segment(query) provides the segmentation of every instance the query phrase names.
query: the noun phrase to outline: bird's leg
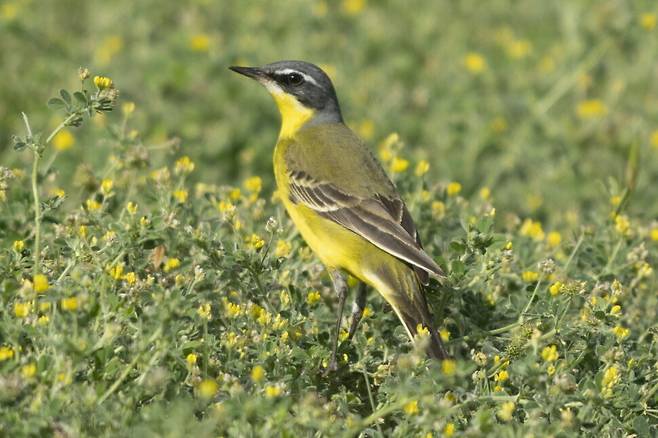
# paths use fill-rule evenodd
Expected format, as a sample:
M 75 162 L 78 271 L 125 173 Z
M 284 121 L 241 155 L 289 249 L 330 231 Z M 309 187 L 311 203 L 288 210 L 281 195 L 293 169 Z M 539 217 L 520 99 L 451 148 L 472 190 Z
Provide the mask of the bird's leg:
M 333 340 L 331 357 L 327 371 L 336 371 L 338 367 L 336 357 L 337 353 L 338 341 L 342 321 L 342 317 L 347 293 L 348 285 L 343 275 L 337 270 L 330 270 L 330 276 L 332 280 L 334 289 L 338 297 L 339 302 L 338 305 L 338 316 L 335 329 Z
M 355 333 L 361 319 L 363 315 L 366 303 L 367 287 L 366 283 L 360 283 L 358 289 L 356 298 L 352 304 L 351 323 L 348 335 L 348 341 L 351 341 Z

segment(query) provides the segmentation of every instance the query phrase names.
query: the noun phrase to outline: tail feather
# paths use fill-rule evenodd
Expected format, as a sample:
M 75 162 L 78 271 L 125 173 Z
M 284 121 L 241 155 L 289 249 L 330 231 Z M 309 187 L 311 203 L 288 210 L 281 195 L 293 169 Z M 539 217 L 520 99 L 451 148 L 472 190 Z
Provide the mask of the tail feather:
M 409 313 L 403 312 L 398 313 L 399 318 L 404 325 L 407 332 L 411 339 L 415 342 L 417 333 L 417 327 L 420 325 L 428 330 L 430 335 L 427 347 L 427 355 L 431 358 L 439 360 L 447 359 L 449 356 L 437 331 L 434 327 L 429 311 L 425 305 L 425 311 L 419 311 L 418 314 L 412 316 Z

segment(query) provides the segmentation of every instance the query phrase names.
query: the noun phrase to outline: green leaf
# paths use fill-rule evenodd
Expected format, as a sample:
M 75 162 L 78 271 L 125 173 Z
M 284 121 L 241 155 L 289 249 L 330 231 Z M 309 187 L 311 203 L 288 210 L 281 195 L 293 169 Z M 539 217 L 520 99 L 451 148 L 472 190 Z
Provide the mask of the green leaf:
M 59 93 L 63 100 L 68 104 L 72 103 L 71 102 L 71 97 L 69 92 L 63 89 L 61 89 Z
M 48 100 L 47 105 L 51 107 L 58 107 L 65 106 L 65 102 L 62 99 L 58 98 L 52 98 Z
M 81 104 L 86 106 L 88 103 L 87 97 L 82 92 L 78 91 L 75 91 L 73 95 L 76 100 Z

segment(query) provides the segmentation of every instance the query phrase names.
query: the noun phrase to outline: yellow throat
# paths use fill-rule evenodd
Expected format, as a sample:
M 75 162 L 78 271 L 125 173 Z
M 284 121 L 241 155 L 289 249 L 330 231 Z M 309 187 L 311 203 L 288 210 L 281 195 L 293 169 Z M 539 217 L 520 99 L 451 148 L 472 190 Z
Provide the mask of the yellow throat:
M 280 139 L 293 137 L 302 126 L 314 116 L 315 110 L 304 106 L 294 97 L 286 93 L 279 89 L 270 91 L 276 103 L 281 115 L 282 121 L 279 137 Z

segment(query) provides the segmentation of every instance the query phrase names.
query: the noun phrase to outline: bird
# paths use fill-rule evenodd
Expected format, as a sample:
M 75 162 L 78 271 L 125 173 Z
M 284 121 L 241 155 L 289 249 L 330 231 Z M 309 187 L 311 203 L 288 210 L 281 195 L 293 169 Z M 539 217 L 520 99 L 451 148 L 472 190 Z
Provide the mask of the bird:
M 328 370 L 337 371 L 336 351 L 348 287 L 347 273 L 361 282 L 352 308 L 352 319 L 347 339 L 351 340 L 363 314 L 366 298 L 366 285 L 376 289 L 390 305 L 402 323 L 409 338 L 414 342 L 419 331 L 430 334 L 426 349 L 428 357 L 441 360 L 449 357 L 435 327 L 432 314 L 429 309 L 424 289 L 431 277 L 442 281 L 446 278 L 442 270 L 424 250 L 412 217 L 401 196 L 381 165 L 367 146 L 344 122 L 335 89 L 328 75 L 316 65 L 304 61 L 284 60 L 257 67 L 231 66 L 231 70 L 259 82 L 273 97 L 281 116 L 281 125 L 273 156 L 274 174 L 279 195 L 292 221 L 303 238 L 327 269 L 338 298 L 338 313 Z

